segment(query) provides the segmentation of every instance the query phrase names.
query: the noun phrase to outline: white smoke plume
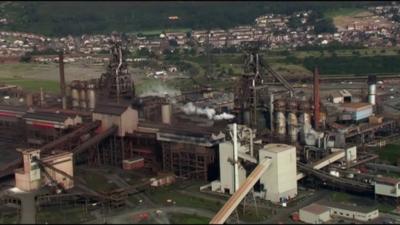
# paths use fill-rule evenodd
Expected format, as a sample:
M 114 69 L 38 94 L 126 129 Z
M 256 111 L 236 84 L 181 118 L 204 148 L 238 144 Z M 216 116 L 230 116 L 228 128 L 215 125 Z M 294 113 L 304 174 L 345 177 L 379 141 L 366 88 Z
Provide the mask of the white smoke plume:
M 153 96 L 164 97 L 167 95 L 171 97 L 180 95 L 182 93 L 178 90 L 177 90 L 167 87 L 168 86 L 157 84 L 159 85 L 154 85 L 148 88 L 142 93 L 138 96 L 142 97 Z
M 214 120 L 222 120 L 227 119 L 227 120 L 235 118 L 235 117 L 234 115 L 223 112 L 222 114 L 216 115 L 214 116 Z
M 191 102 L 190 102 L 181 107 L 181 108 L 184 113 L 188 115 L 204 115 L 208 117 L 208 119 L 218 120 L 229 119 L 233 119 L 235 116 L 231 114 L 226 113 L 218 114 L 216 115 L 216 110 L 208 107 L 202 108 L 196 106 Z

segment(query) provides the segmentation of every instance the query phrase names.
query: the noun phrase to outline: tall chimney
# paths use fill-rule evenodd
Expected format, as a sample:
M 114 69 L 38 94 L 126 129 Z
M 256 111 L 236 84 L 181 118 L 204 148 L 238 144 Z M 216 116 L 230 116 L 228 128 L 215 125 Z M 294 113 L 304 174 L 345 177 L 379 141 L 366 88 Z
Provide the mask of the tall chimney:
M 233 125 L 233 151 L 234 169 L 234 192 L 236 192 L 239 188 L 239 182 L 238 165 L 238 149 L 237 132 L 237 125 L 235 122 Z
M 372 105 L 374 106 L 376 103 L 376 76 L 374 75 L 369 75 L 368 78 L 368 102 Z
M 66 98 L 66 86 L 65 82 L 64 65 L 64 59 L 63 52 L 62 50 L 59 54 L 59 66 L 60 84 L 60 91 L 62 102 L 62 107 L 63 109 L 67 109 Z
M 314 100 L 314 125 L 315 129 L 318 129 L 320 124 L 319 125 L 320 119 L 320 81 L 319 72 L 317 67 L 315 67 L 314 74 L 314 87 L 313 92 Z

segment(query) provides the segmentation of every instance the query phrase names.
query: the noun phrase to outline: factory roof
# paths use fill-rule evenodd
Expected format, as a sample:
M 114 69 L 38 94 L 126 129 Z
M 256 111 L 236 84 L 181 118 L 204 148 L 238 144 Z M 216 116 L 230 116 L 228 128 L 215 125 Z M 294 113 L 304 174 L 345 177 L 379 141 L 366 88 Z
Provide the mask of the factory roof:
M 41 112 L 27 112 L 23 117 L 27 119 L 39 120 L 50 121 L 61 122 L 65 122 L 70 116 L 64 113 L 59 113 Z
M 4 105 L 0 105 L 0 110 L 5 111 L 21 112 L 26 112 L 28 109 L 28 107 L 24 106 L 18 106 Z
M 283 144 L 269 144 L 265 145 L 264 149 L 265 149 L 271 152 L 275 152 L 276 153 L 285 151 L 293 148 L 294 147 L 289 145 Z
M 359 103 L 346 103 L 342 104 L 343 107 L 350 108 L 361 109 L 365 107 L 372 106 L 371 104 L 367 103 L 357 102 Z
M 301 210 L 306 211 L 313 214 L 321 214 L 327 212 L 331 211 L 330 210 L 329 208 L 316 203 L 313 203 L 305 207 L 301 208 Z
M 374 207 L 370 207 L 363 205 L 362 206 L 354 204 L 350 205 L 351 204 L 346 204 L 330 201 L 323 201 L 325 200 L 319 202 L 319 204 L 320 204 L 327 207 L 332 208 L 347 210 L 355 212 L 366 213 L 370 213 L 376 210 L 378 209 Z
M 384 184 L 395 185 L 399 183 L 400 181 L 400 179 L 393 178 L 389 177 L 379 177 L 374 180 L 378 183 Z
M 126 111 L 129 106 L 130 105 L 120 105 L 108 104 L 106 105 L 97 105 L 94 110 L 94 113 L 106 114 L 111 115 L 121 115 Z

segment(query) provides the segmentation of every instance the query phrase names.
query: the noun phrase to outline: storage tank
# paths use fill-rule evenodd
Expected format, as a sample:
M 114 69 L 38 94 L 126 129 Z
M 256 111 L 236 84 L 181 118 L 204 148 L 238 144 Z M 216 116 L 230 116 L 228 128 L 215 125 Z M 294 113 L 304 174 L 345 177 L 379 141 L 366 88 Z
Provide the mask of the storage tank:
M 163 104 L 161 107 L 162 119 L 162 123 L 167 124 L 171 124 L 171 115 L 172 111 L 171 107 L 172 108 L 170 104 Z
M 266 128 L 267 126 L 266 112 L 262 111 L 263 110 L 258 110 L 257 113 L 257 125 L 258 129 L 260 129 L 261 130 Z
M 376 103 L 376 76 L 372 75 L 369 75 L 368 78 L 368 101 L 371 105 L 375 105 Z
M 74 109 L 79 108 L 80 102 L 80 94 L 78 89 L 79 85 L 79 82 L 77 81 L 73 81 L 71 84 L 71 89 L 72 105 Z
M 88 103 L 88 107 L 90 111 L 93 111 L 95 108 L 96 103 L 95 86 L 94 84 L 88 84 L 87 93 Z
M 286 120 L 284 112 L 277 112 L 275 113 L 276 117 L 275 119 L 276 127 L 276 131 L 278 135 L 285 135 L 286 133 Z
M 288 124 L 288 134 L 292 143 L 297 142 L 298 132 L 298 122 L 296 114 L 292 112 L 290 112 L 289 111 L 287 120 Z
M 288 103 L 287 105 L 288 111 L 293 112 L 297 112 L 298 110 L 298 103 L 295 99 L 291 99 Z
M 285 101 L 281 99 L 277 99 L 276 101 L 275 99 L 274 106 L 274 110 L 277 111 L 285 111 L 286 109 L 286 103 Z
M 29 92 L 26 96 L 26 103 L 27 107 L 31 107 L 33 104 L 33 95 L 30 93 Z
M 86 84 L 82 82 L 81 84 L 80 97 L 80 106 L 82 109 L 86 109 L 87 107 L 87 103 L 86 88 Z
M 250 125 L 250 112 L 251 111 L 247 110 L 243 112 L 244 121 L 243 121 L 245 125 Z

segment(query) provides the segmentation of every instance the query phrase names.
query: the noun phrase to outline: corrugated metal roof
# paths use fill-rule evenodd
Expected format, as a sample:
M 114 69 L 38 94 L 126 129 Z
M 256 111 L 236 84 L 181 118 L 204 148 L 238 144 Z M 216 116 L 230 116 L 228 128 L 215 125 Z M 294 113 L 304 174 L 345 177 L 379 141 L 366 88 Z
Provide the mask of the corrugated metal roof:
M 347 108 L 353 108 L 357 110 L 358 110 L 368 107 L 372 107 L 372 105 L 368 103 L 364 103 L 360 102 L 358 103 L 346 103 L 342 104 L 342 107 Z
M 320 204 L 327 207 L 332 208 L 342 209 L 351 211 L 355 212 L 366 213 L 370 213 L 376 210 L 378 209 L 374 207 L 368 207 L 364 205 L 360 206 L 360 205 L 353 204 L 355 205 L 346 204 L 330 201 L 322 201 L 318 203 Z
M 24 106 L 16 106 L 4 105 L 0 105 L 0 110 L 9 111 L 16 112 L 25 113 L 28 109 L 28 107 Z
M 70 117 L 66 114 L 62 113 L 57 113 L 39 112 L 27 112 L 23 117 L 23 118 L 28 119 L 36 120 L 53 121 L 60 122 L 64 122 Z
M 121 115 L 126 111 L 129 106 L 130 105 L 118 105 L 109 104 L 105 105 L 97 105 L 95 109 L 94 108 L 94 113 L 104 114 L 111 115 Z
M 316 203 L 313 203 L 301 209 L 302 210 L 310 213 L 319 215 L 325 213 L 325 212 L 329 212 L 330 210 L 329 208 Z
M 400 182 L 400 179 L 393 178 L 389 177 L 379 177 L 374 180 L 378 183 L 393 185 L 395 185 Z

